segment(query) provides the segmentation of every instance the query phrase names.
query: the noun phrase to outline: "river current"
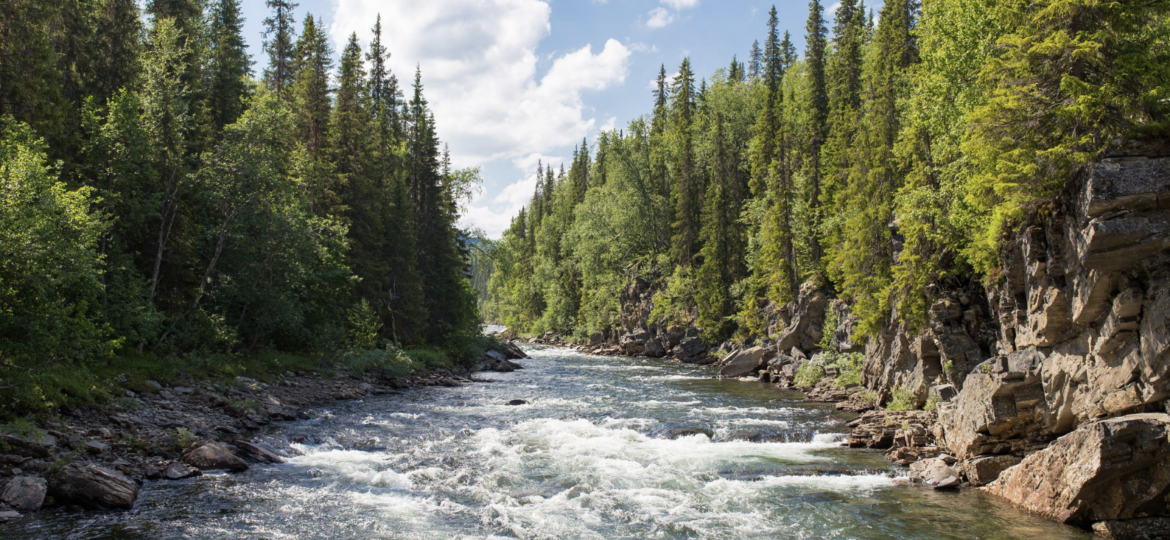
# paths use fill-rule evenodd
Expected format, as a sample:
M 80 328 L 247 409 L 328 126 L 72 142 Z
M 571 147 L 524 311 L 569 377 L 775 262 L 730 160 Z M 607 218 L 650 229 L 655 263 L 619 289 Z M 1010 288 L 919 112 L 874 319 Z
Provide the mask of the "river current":
M 311 420 L 273 426 L 258 438 L 289 451 L 288 463 L 255 467 L 239 475 L 213 474 L 177 482 L 147 482 L 133 511 L 102 513 L 54 510 L 0 526 L 0 539 L 599 539 L 1055 539 L 1090 538 L 1081 531 L 1035 518 L 971 490 L 944 493 L 900 484 L 905 471 L 889 466 L 880 453 L 840 448 L 846 418 L 827 406 L 800 402 L 800 395 L 758 383 L 710 378 L 711 369 L 657 360 L 593 356 L 557 348 L 534 348 L 520 372 L 477 374 L 484 382 L 456 388 L 420 388 L 319 409 Z M 527 404 L 507 405 L 518 398 Z

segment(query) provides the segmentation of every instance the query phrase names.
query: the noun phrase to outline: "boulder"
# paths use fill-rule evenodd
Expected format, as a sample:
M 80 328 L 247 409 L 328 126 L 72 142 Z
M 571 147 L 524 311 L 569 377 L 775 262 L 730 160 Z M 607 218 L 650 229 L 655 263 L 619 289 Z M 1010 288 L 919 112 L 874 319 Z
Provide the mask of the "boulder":
M 771 359 L 763 347 L 754 347 L 732 354 L 734 355 L 725 360 L 725 364 L 718 374 L 722 377 L 735 378 L 750 375 L 755 372 L 768 365 L 768 360 Z
M 653 358 L 661 358 L 667 355 L 667 350 L 659 339 L 653 339 L 645 342 L 645 356 Z
M 18 476 L 11 479 L 0 493 L 0 500 L 19 511 L 32 512 L 38 511 L 41 507 L 47 494 L 47 482 L 43 478 L 31 476 Z
M 933 486 L 939 485 L 949 478 L 958 477 L 958 472 L 943 458 L 933 458 L 931 459 L 926 459 L 912 463 L 909 467 L 909 479 L 915 483 L 921 483 Z
M 233 454 L 229 446 L 216 442 L 209 442 L 188 451 L 182 457 L 183 462 L 202 470 L 226 470 L 232 472 L 241 472 L 247 470 L 248 466 L 246 462 Z
M 686 337 L 672 351 L 675 356 L 684 362 L 689 363 L 703 363 L 695 360 L 705 358 L 708 350 L 708 347 L 702 338 L 696 336 L 694 337 Z
M 1022 458 L 1012 455 L 998 455 L 994 456 L 979 456 L 964 463 L 962 468 L 971 486 L 983 486 L 996 480 L 1003 471 L 1019 463 Z
M 59 500 L 92 509 L 129 509 L 133 507 L 138 493 L 138 486 L 132 481 L 120 472 L 92 464 L 72 463 L 63 467 L 49 479 L 49 493 Z
M 671 439 L 674 439 L 682 437 L 700 435 L 706 435 L 709 439 L 714 437 L 714 433 L 709 429 L 698 427 L 683 427 L 672 429 L 669 433 Z
M 21 518 L 22 516 L 20 513 L 13 510 L 0 509 L 0 523 L 4 523 L 8 521 Z
M 203 475 L 200 470 L 179 462 L 175 462 L 168 466 L 162 473 L 162 477 L 171 480 L 179 480 Z
M 1058 439 L 1046 448 L 1025 458 L 1017 465 L 1002 472 L 997 480 L 983 489 L 1029 511 L 1063 523 L 1086 525 L 1096 522 L 1148 517 L 1170 517 L 1170 506 L 1166 499 L 1170 491 L 1170 413 L 1142 413 L 1088 423 Z
M 283 463 L 286 461 L 266 445 L 240 441 L 234 444 L 240 452 L 240 457 L 258 463 Z

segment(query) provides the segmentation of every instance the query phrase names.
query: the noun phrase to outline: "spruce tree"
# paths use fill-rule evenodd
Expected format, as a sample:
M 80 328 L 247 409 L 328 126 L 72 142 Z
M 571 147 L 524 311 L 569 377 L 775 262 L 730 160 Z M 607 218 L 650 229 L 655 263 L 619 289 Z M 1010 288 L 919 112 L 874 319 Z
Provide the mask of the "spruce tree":
M 396 139 L 401 136 L 401 127 L 399 117 L 399 110 L 403 95 L 396 77 L 390 70 L 387 63 L 390 54 L 382 44 L 382 34 L 381 17 L 379 13 L 373 31 L 373 36 L 367 58 L 370 64 L 370 95 L 372 112 L 378 123 L 381 137 L 385 139 Z
M 694 86 L 694 75 L 691 70 L 689 58 L 684 58 L 671 90 L 670 121 L 671 159 L 670 163 L 672 172 L 671 199 L 674 210 L 674 224 L 672 228 L 672 259 L 675 264 L 686 267 L 692 265 L 699 246 L 699 234 L 702 206 L 702 185 L 700 173 L 696 168 L 692 127 L 697 104 Z
M 820 213 L 818 209 L 820 202 L 822 168 L 821 163 L 821 149 L 824 143 L 829 105 L 825 74 L 827 45 L 827 31 L 823 14 L 823 8 L 819 0 L 811 0 L 809 4 L 809 15 L 806 27 L 806 43 L 805 64 L 808 89 L 805 103 L 807 118 L 805 127 L 804 174 L 806 181 L 804 200 L 808 207 L 809 229 L 814 232 L 805 239 L 809 246 L 810 258 L 806 267 L 813 272 L 819 272 L 822 253 L 819 241 L 815 232 L 819 229 Z
M 755 80 L 760 77 L 762 69 L 762 54 L 758 40 L 754 40 L 751 48 L 748 67 L 748 75 L 750 79 Z
M 264 72 L 264 79 L 269 89 L 281 97 L 285 97 L 294 82 L 296 74 L 296 56 L 295 47 L 296 41 L 294 11 L 299 4 L 286 0 L 266 0 L 267 7 L 272 11 L 272 15 L 264 20 L 264 49 L 269 56 L 269 63 Z
M 210 50 L 209 55 L 209 80 L 208 90 L 210 115 L 213 127 L 218 134 L 225 126 L 234 122 L 243 112 L 249 91 L 248 84 L 251 63 L 242 34 L 243 20 L 240 11 L 240 0 L 216 0 L 211 9 L 211 21 L 209 27 Z

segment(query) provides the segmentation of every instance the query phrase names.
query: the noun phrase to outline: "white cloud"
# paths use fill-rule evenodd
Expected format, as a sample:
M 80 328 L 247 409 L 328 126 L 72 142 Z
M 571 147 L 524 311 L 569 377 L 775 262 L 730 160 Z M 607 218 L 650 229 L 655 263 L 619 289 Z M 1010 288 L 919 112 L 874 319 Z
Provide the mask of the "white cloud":
M 648 17 L 645 23 L 646 27 L 653 29 L 665 27 L 675 19 L 674 14 L 662 7 L 656 7 L 648 13 Z
M 538 0 L 333 0 L 335 9 L 331 33 L 339 49 L 352 31 L 367 45 L 376 15 L 382 13 L 384 43 L 392 55 L 389 63 L 408 93 L 416 64 L 421 67 L 426 96 L 435 114 L 439 135 L 450 144 L 456 167 L 475 165 L 496 159 L 523 156 L 573 144 L 592 131 L 597 121 L 588 116 L 581 92 L 604 89 L 625 82 L 631 50 L 612 38 L 595 54 L 590 44 L 556 58 L 545 75 L 537 79 L 537 46 L 550 32 L 550 5 Z
M 534 193 L 537 180 L 536 169 L 538 162 L 545 166 L 552 164 L 555 168 L 565 159 L 560 156 L 551 156 L 537 153 L 513 158 L 511 163 L 517 168 L 526 172 L 524 178 L 506 186 L 497 194 L 489 199 L 486 195 L 481 195 L 468 206 L 461 221 L 461 226 L 473 226 L 482 229 L 489 238 L 499 238 L 510 225 L 512 219 L 520 209 L 529 203 Z M 606 124 L 617 121 L 611 118 Z
M 677 10 L 688 9 L 697 6 L 700 0 L 661 0 L 662 4 L 669 6 Z

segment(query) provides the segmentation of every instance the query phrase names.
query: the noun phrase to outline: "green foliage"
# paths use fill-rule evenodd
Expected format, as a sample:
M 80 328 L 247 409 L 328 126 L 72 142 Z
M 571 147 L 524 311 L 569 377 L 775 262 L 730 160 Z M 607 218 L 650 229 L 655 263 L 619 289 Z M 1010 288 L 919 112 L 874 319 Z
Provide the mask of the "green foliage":
M 917 408 L 916 398 L 914 392 L 905 388 L 899 387 L 893 389 L 890 399 L 885 405 L 885 409 L 891 411 L 902 411 L 913 410 Z
M 798 387 L 807 388 L 813 387 L 826 377 L 825 368 L 820 361 L 808 360 L 800 365 L 794 379 L 794 385 Z
M 649 320 L 653 324 L 661 324 L 667 327 L 685 327 L 690 321 L 690 309 L 694 305 L 695 283 L 691 270 L 687 267 L 680 266 L 675 268 L 675 272 L 668 277 L 661 292 L 654 296 L 653 305 Z
M 844 389 L 852 385 L 860 385 L 865 361 L 865 356 L 859 353 L 836 354 L 833 363 L 838 370 L 838 375 L 834 381 L 837 387 Z
M 376 312 L 364 297 L 360 302 L 351 308 L 348 317 L 350 328 L 350 344 L 356 349 L 374 349 L 378 343 L 378 337 L 382 324 Z

